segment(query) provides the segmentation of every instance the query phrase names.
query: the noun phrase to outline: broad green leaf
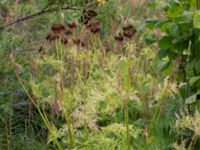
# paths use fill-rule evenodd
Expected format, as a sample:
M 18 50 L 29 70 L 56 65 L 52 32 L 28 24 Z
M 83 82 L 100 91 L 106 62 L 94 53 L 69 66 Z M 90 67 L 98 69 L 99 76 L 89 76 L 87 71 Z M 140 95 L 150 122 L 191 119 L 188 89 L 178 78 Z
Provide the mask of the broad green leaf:
M 158 56 L 160 59 L 166 57 L 169 51 L 169 49 L 160 49 L 158 53 Z
M 177 3 L 173 3 L 169 8 L 167 12 L 167 15 L 172 18 L 174 18 L 181 14 L 183 11 L 183 9 L 179 3 L 180 2 L 175 2 Z
M 173 42 L 173 38 L 169 36 L 166 36 L 164 37 L 160 40 L 158 42 L 160 48 L 172 48 L 173 47 L 172 40 Z
M 193 24 L 194 28 L 200 29 L 200 11 L 196 11 L 194 14 L 193 20 Z
M 170 63 L 169 61 L 164 61 L 160 63 L 159 63 L 158 67 L 158 71 L 161 72 L 168 68 Z
M 191 86 L 193 86 L 200 80 L 200 76 L 194 76 L 196 77 L 192 77 L 189 82 Z
M 200 93 L 200 92 L 199 92 L 195 93 L 195 94 L 191 96 L 186 99 L 186 104 L 191 104 L 195 103 L 197 99 L 197 95 L 199 95 Z
M 155 27 L 157 23 L 158 25 L 159 21 L 158 19 L 147 19 L 146 22 L 146 27 L 147 27 L 151 29 Z

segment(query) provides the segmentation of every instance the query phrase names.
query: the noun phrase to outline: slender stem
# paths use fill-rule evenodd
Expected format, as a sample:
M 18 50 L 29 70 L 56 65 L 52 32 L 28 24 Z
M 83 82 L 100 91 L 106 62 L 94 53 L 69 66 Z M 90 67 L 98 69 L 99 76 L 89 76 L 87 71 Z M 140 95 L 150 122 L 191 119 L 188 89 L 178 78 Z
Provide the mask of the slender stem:
M 200 6 L 200 0 L 196 0 L 197 10 L 199 10 Z
M 59 43 L 56 43 L 56 48 L 58 59 L 60 59 L 61 62 L 60 69 L 61 86 L 61 92 L 62 92 L 60 96 L 59 97 L 59 102 L 64 115 L 65 119 L 67 122 L 69 137 L 69 139 L 71 147 L 73 147 L 75 142 L 74 140 L 73 129 L 71 126 L 72 124 L 71 118 L 69 114 L 68 110 L 65 109 L 63 105 L 63 101 L 61 101 L 65 99 L 64 90 L 64 83 L 65 85 L 64 78 L 64 69 L 63 71 L 64 67 L 64 52 L 62 48 L 60 41 Z M 60 53 L 59 55 L 59 51 L 60 49 Z M 58 93 L 58 91 L 55 92 Z M 60 58 L 59 57 L 60 54 Z
M 191 45 L 192 44 L 190 40 L 189 42 L 188 50 L 187 54 L 186 65 L 186 88 L 185 89 L 186 97 L 187 99 L 190 95 L 190 86 L 189 79 L 190 81 L 189 74 L 189 65 L 190 59 Z M 189 114 L 191 110 L 190 105 L 189 103 L 188 106 L 188 108 Z
M 8 119 L 6 119 L 6 124 L 5 128 L 6 136 L 7 150 L 10 150 L 10 146 L 9 133 L 8 134 L 9 130 L 8 123 Z
M 130 50 L 132 49 L 132 45 L 131 48 L 128 49 L 128 64 L 127 75 L 128 73 L 127 80 L 127 86 L 128 86 L 126 90 L 126 94 L 125 107 L 125 120 L 126 128 L 127 144 L 127 150 L 130 150 L 130 145 L 129 141 L 130 143 L 129 136 L 130 138 L 129 131 L 129 116 L 128 112 L 129 114 L 128 109 L 129 96 L 130 88 L 130 71 L 129 73 L 131 62 L 131 55 Z
M 192 150 L 192 146 L 195 144 L 196 138 L 195 139 L 196 135 L 195 132 L 192 137 L 192 139 L 188 148 L 188 150 Z
M 43 113 L 42 113 L 39 107 L 33 99 L 25 87 L 20 77 L 15 68 L 13 63 L 12 63 L 14 70 L 14 71 L 19 82 L 23 89 L 27 95 L 29 99 L 30 99 L 33 104 L 37 109 L 45 124 L 50 132 L 51 133 L 52 133 L 51 126 L 47 118 L 46 119 Z M 56 139 L 53 135 L 53 137 L 59 149 L 59 150 L 63 150 L 62 149 L 57 139 L 57 137 Z

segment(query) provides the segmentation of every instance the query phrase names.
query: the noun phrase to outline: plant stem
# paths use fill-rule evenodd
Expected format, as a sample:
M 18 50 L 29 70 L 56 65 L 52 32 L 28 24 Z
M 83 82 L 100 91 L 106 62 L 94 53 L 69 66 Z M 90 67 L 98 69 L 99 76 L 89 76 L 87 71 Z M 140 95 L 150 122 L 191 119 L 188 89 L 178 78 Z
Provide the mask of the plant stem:
M 192 137 L 192 139 L 188 148 L 188 150 L 192 150 L 192 146 L 195 144 L 196 138 L 195 139 L 196 135 L 195 132 Z
M 196 0 L 197 10 L 199 10 L 200 6 L 200 0 Z
M 45 117 L 41 110 L 40 109 L 40 108 L 33 99 L 25 87 L 20 77 L 15 68 L 13 63 L 12 63 L 14 70 L 14 71 L 19 82 L 23 89 L 27 95 L 29 99 L 30 99 L 33 104 L 37 109 L 45 124 L 50 132 L 51 133 L 52 133 L 51 126 L 48 119 L 46 118 Z M 59 150 L 63 150 L 62 149 L 57 139 L 57 137 L 56 139 L 53 135 L 56 145 L 57 145 Z
M 129 141 L 130 143 L 129 136 L 130 138 L 129 131 L 129 116 L 128 112 L 129 114 L 128 109 L 129 95 L 130 93 L 129 94 L 130 90 L 130 80 L 131 82 L 130 77 L 130 71 L 131 59 L 131 55 L 130 51 L 132 48 L 132 44 L 131 46 L 128 50 L 128 59 L 127 57 L 128 61 L 128 65 L 127 74 L 128 74 L 127 79 L 127 88 L 126 92 L 125 107 L 125 122 L 126 128 L 127 144 L 127 150 L 130 150 L 130 145 Z

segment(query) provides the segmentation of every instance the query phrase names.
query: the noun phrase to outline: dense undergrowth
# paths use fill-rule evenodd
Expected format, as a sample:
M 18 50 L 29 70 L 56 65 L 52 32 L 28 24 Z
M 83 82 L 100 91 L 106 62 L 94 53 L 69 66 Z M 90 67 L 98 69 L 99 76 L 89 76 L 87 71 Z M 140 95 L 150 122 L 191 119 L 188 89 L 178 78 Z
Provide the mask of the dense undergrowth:
M 61 0 L 17 1 L 0 1 L 1 16 L 0 21 L 0 113 L 0 150 L 76 150 L 80 149 L 85 150 L 183 150 L 200 150 L 199 87 L 200 78 L 198 49 L 199 41 L 199 6 L 198 1 L 164 0 L 160 1 L 154 0 L 150 1 L 124 0 L 92 0 L 88 1 L 76 0 L 67 1 Z

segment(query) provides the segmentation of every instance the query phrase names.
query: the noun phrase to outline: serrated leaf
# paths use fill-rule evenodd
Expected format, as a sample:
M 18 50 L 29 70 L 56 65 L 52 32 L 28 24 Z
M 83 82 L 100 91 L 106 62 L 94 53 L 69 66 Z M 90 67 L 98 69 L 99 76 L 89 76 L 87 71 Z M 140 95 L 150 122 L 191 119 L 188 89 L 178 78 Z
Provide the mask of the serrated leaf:
M 189 82 L 191 86 L 193 86 L 200 80 L 200 76 L 194 76 L 196 77 L 192 77 Z
M 170 63 L 169 61 L 164 61 L 160 63 L 159 63 L 158 67 L 158 71 L 161 72 L 168 68 Z
M 187 103 L 185 104 L 191 104 L 195 103 L 197 99 L 197 95 L 199 95 L 200 93 L 200 92 L 198 92 L 193 95 L 187 98 L 185 102 Z
M 160 49 L 158 53 L 158 57 L 161 58 L 162 58 L 166 57 L 169 51 L 169 49 Z

